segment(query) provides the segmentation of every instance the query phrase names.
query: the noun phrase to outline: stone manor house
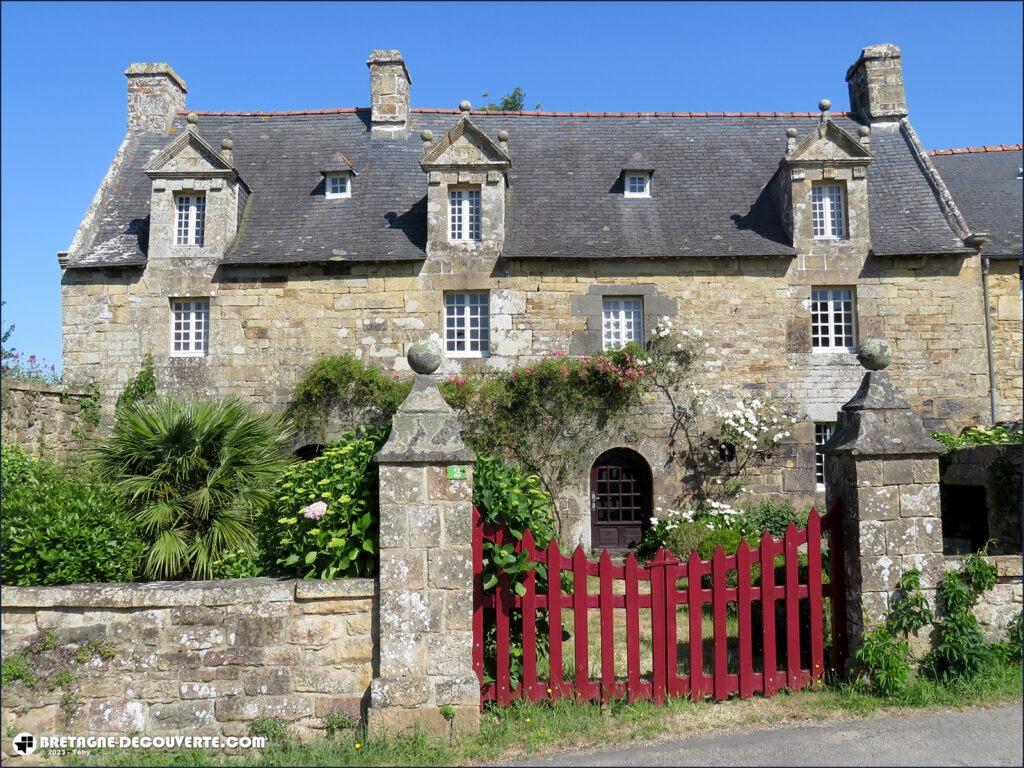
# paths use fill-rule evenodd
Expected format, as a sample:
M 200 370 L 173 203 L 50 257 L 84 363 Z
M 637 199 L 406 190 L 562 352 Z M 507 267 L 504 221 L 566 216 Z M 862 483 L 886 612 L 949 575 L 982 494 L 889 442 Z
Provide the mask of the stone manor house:
M 853 351 L 860 340 L 880 336 L 893 346 L 892 376 L 929 427 L 949 429 L 1021 417 L 1020 150 L 929 156 L 909 121 L 899 48 L 886 44 L 866 47 L 847 72 L 850 111 L 834 111 L 825 99 L 816 112 L 656 113 L 493 112 L 412 107 L 410 73 L 398 50 L 376 50 L 369 56 L 370 107 L 288 112 L 189 112 L 184 80 L 166 63 L 128 66 L 128 131 L 68 251 L 61 254 L 64 370 L 69 382 L 99 382 L 107 409 L 149 352 L 162 390 L 183 394 L 234 396 L 280 408 L 308 366 L 320 356 L 345 352 L 405 376 L 407 347 L 424 338 L 435 339 L 445 352 L 444 373 L 502 371 L 556 351 L 582 356 L 641 339 L 666 314 L 680 328 L 700 327 L 710 344 L 701 385 L 728 398 L 767 393 L 803 418 L 749 491 L 792 494 L 798 502 L 822 498 L 822 445 L 862 376 Z M 639 416 L 644 437 L 627 445 L 611 436 L 580 459 L 579 481 L 565 500 L 568 539 L 621 546 L 634 540 L 655 506 L 671 504 L 675 486 L 665 466 L 665 420 L 652 411 Z M 616 521 L 590 513 L 611 504 L 620 510 Z

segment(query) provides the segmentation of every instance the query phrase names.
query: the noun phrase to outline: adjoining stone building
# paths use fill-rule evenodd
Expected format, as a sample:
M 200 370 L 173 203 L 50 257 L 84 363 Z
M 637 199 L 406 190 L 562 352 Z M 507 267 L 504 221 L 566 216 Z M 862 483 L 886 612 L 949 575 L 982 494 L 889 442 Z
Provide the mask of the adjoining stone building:
M 446 350 L 445 373 L 504 370 L 559 350 L 580 356 L 642 337 L 666 314 L 680 327 L 701 327 L 710 344 L 702 385 L 726 398 L 766 393 L 799 412 L 804 419 L 750 492 L 792 494 L 798 502 L 822 497 L 820 452 L 840 408 L 856 391 L 861 375 L 853 350 L 861 338 L 885 337 L 896 351 L 891 374 L 927 427 L 954 429 L 990 419 L 988 356 L 979 238 L 961 214 L 909 122 L 898 47 L 868 46 L 847 72 L 851 111 L 835 113 L 825 99 L 817 112 L 701 113 L 482 112 L 411 107 L 409 70 L 398 51 L 374 51 L 369 58 L 371 107 L 276 113 L 187 112 L 184 81 L 166 64 L 132 64 L 128 69 L 128 132 L 68 252 L 61 254 L 65 374 L 73 382 L 98 381 L 110 403 L 150 352 L 162 390 L 211 396 L 236 395 L 263 405 L 282 406 L 311 361 L 343 351 L 407 376 L 406 350 L 413 342 L 432 337 Z M 579 479 L 563 501 L 566 541 L 591 541 L 592 472 L 610 469 L 632 476 L 642 490 L 632 515 L 642 524 L 655 505 L 669 505 L 677 487 L 665 464 L 665 419 L 650 411 L 641 417 L 645 437 L 627 446 L 611 436 L 580 459 Z M 1011 334 L 992 349 L 1007 393 L 1021 388 L 1018 322 L 1015 370 Z M 989 283 L 996 302 L 1009 285 Z

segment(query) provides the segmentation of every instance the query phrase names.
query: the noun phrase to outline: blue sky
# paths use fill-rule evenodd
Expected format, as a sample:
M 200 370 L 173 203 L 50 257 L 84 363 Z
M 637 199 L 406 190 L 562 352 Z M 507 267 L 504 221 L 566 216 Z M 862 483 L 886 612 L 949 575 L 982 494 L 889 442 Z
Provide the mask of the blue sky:
M 67 248 L 125 131 L 125 66 L 134 61 L 168 61 L 189 84 L 188 105 L 194 109 L 277 110 L 368 105 L 367 55 L 372 48 L 400 48 L 411 71 L 413 105 L 454 108 L 462 98 L 480 105 L 483 90 L 495 99 L 520 83 L 527 92 L 527 108 L 586 111 L 813 111 L 820 97 L 831 97 L 835 110 L 848 108 L 844 73 L 864 45 L 891 41 L 902 47 L 910 116 L 923 142 L 931 149 L 1022 141 L 1022 6 L 1018 3 L 620 3 L 338 4 L 321 3 L 57 4 L 5 2 L 2 6 L 2 239 L 3 325 L 17 324 L 12 341 L 19 350 L 60 362 L 60 295 L 56 252 Z

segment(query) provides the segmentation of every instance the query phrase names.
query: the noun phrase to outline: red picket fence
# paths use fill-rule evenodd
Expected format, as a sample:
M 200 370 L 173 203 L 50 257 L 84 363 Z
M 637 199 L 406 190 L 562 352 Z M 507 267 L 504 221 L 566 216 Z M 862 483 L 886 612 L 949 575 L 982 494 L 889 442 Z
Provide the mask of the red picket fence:
M 696 551 L 683 563 L 663 549 L 644 566 L 629 553 L 623 565 L 615 565 L 606 549 L 596 561 L 588 560 L 581 546 L 568 558 L 553 540 L 543 551 L 536 548 L 528 531 L 519 542 L 506 529 L 483 523 L 474 506 L 473 556 L 474 560 L 473 664 L 481 684 L 481 706 L 489 700 L 502 707 L 517 699 L 648 700 L 663 703 L 669 695 L 723 700 L 731 696 L 771 695 L 782 689 L 800 689 L 823 677 L 825 671 L 824 598 L 832 599 L 833 666 L 838 668 L 845 655 L 845 616 L 840 516 L 836 509 L 824 518 L 812 509 L 806 528 L 790 527 L 779 541 L 766 531 L 755 549 L 742 541 L 736 555 L 726 556 L 720 546 L 710 561 L 701 560 Z M 512 576 L 501 571 L 496 586 L 484 589 L 483 561 L 485 541 L 500 546 L 512 544 L 538 567 L 527 571 L 517 592 Z M 599 677 L 592 679 L 590 664 L 590 611 L 599 613 Z M 625 623 L 625 676 L 616 674 L 616 610 Z M 563 621 L 572 628 L 572 674 L 563 674 Z M 649 615 L 650 665 L 642 670 L 647 653 L 641 654 L 641 618 Z M 822 526 L 829 533 L 830 577 L 827 584 L 822 571 Z M 687 609 L 686 640 L 690 648 L 681 654 L 677 611 Z M 712 650 L 708 671 L 705 656 L 705 606 L 709 606 Z M 485 636 L 490 630 L 496 649 L 485 678 Z M 548 662 L 539 670 L 538 637 L 547 640 Z M 730 639 L 726 619 L 733 603 L 738 628 Z M 802 581 L 798 552 L 806 544 L 806 577 Z M 562 574 L 571 574 L 572 591 L 562 589 Z M 776 581 L 776 557 L 783 556 L 782 578 Z M 547 590 L 538 591 L 538 575 L 546 573 Z M 587 577 L 597 577 L 599 587 L 591 595 Z M 518 682 L 511 675 L 513 654 L 517 657 Z M 521 629 L 521 643 L 512 641 L 513 630 Z

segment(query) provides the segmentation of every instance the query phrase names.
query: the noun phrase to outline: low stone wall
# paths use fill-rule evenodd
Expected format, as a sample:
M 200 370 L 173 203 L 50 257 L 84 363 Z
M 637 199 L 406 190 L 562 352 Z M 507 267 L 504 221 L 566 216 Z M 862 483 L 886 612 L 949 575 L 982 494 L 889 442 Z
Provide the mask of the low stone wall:
M 89 418 L 90 404 L 95 408 L 95 416 L 99 416 L 99 404 L 90 390 L 80 387 L 70 387 L 14 380 L 4 381 L 0 395 L 0 404 L 4 442 L 19 444 L 32 456 L 45 454 L 62 459 L 86 446 L 99 427 Z
M 1024 581 L 1021 576 L 1024 571 L 1024 563 L 1019 555 L 1008 555 L 1004 556 L 990 556 L 986 559 L 997 567 L 997 582 L 993 589 L 981 594 L 974 610 L 987 641 L 999 641 L 1007 639 L 1007 627 L 1012 620 L 1019 615 L 1024 607 Z M 960 557 L 946 557 L 946 569 L 958 569 L 964 560 Z
M 304 740 L 322 732 L 325 718 L 335 711 L 358 715 L 364 709 L 372 676 L 376 625 L 375 582 L 369 579 L 310 581 L 259 578 L 197 582 L 171 582 L 2 588 L 2 648 L 5 665 L 14 654 L 22 653 L 39 678 L 31 688 L 23 680 L 3 685 L 2 733 L 121 735 L 245 735 L 253 719 L 270 716 L 287 722 L 293 733 Z M 4 756 L 9 754 L 11 740 L 4 738 Z

